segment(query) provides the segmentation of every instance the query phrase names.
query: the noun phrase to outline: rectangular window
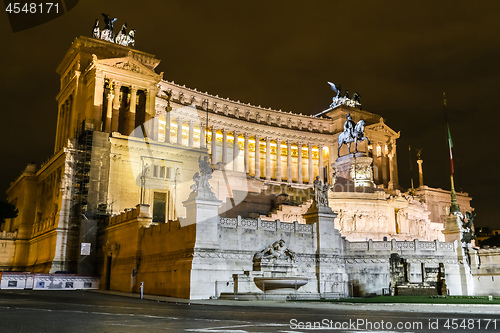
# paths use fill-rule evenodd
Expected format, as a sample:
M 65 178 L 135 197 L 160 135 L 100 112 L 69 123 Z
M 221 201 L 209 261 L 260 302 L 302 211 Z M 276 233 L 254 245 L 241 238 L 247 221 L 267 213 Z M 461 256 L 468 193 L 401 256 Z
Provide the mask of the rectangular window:
M 159 177 L 163 179 L 165 178 L 165 166 L 162 166 L 160 169 L 160 175 Z
M 154 192 L 153 213 L 153 222 L 159 222 L 163 223 L 165 222 L 166 204 L 166 193 L 156 192 Z
M 166 177 L 167 179 L 171 179 L 171 167 L 167 167 Z
M 153 169 L 153 176 L 154 178 L 158 178 L 158 167 L 156 164 Z

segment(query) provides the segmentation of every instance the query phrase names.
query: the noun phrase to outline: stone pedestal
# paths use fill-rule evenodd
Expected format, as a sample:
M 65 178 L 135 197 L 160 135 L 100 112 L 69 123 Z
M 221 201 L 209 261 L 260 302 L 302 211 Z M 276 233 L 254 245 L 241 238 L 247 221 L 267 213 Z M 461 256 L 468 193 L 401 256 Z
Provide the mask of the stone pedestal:
M 338 230 L 334 228 L 334 220 L 338 215 L 332 211 L 330 207 L 319 206 L 314 202 L 304 216 L 307 224 L 312 224 L 315 230 L 317 239 L 316 248 L 317 264 L 316 262 L 317 291 L 322 295 L 334 290 L 336 284 L 345 282 L 347 278 L 345 267 L 341 258 L 343 254 L 344 244 L 343 240 Z
M 369 188 L 374 188 L 372 164 L 373 160 L 372 158 L 367 156 L 365 152 L 357 152 L 359 153 L 350 154 L 338 157 L 335 163 L 336 173 L 336 181 L 334 186 L 340 184 L 352 184 L 354 188 L 358 187 Z
M 446 242 L 454 242 L 457 253 L 457 258 L 459 262 L 459 270 L 461 289 L 461 295 L 471 295 L 473 292 L 473 278 L 471 272 L 471 268 L 467 262 L 467 248 L 470 245 L 461 242 L 463 236 L 462 219 L 463 215 L 459 213 L 447 215 L 445 228 L 443 232 Z
M 217 199 L 214 193 L 210 190 L 191 192 L 189 199 L 183 202 L 184 207 L 186 207 L 186 218 L 181 223 L 182 226 L 193 224 L 196 224 L 196 247 L 203 247 L 216 248 L 218 245 L 218 225 L 219 219 L 218 210 L 222 202 L 223 201 Z

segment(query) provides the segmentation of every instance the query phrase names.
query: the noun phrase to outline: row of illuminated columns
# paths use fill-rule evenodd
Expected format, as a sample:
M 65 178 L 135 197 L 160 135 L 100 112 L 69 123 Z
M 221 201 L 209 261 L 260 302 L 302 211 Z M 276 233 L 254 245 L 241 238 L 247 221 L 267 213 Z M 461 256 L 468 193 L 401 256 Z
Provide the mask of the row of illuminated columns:
M 71 125 L 71 119 L 73 112 L 73 95 L 71 95 L 59 106 L 57 130 L 56 135 L 55 152 L 59 151 L 65 144 L 68 139 L 71 135 L 70 131 Z
M 212 127 L 207 129 L 191 120 L 186 121 L 180 117 L 170 120 L 170 113 L 155 118 L 155 125 L 157 129 L 155 139 L 159 141 L 178 144 L 196 148 L 208 148 L 213 164 L 221 163 L 224 168 L 236 171 L 243 171 L 255 177 L 269 180 L 293 182 L 301 184 L 306 182 L 310 184 L 317 175 L 323 181 L 325 176 L 324 161 L 329 161 L 331 148 L 309 143 L 286 141 L 260 136 L 256 134 L 245 133 Z

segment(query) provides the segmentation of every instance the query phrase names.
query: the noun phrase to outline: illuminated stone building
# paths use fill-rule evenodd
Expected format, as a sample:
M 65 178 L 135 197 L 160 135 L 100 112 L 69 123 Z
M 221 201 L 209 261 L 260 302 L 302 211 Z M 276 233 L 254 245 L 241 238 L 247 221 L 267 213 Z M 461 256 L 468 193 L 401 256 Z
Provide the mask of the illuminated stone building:
M 383 268 L 385 278 L 370 285 L 360 273 L 364 264 L 377 271 L 377 263 L 387 263 L 390 250 L 408 248 L 415 263 L 423 259 L 435 266 L 446 257 L 456 255 L 456 245 L 444 242 L 443 230 L 447 213 L 441 209 L 446 206 L 445 191 L 420 187 L 420 197 L 402 193 L 399 185 L 396 142 L 400 135 L 389 127 L 379 115 L 344 105 L 328 109 L 316 117 L 263 108 L 198 91 L 163 79 L 155 70 L 160 61 L 154 55 L 96 38 L 77 37 L 57 69 L 60 79 L 57 128 L 54 155 L 38 169 L 30 164 L 7 191 L 8 200 L 18 206 L 21 214 L 3 227 L 9 232 L 8 248 L 12 249 L 1 264 L 7 269 L 40 272 L 69 271 L 90 274 L 101 274 L 104 287 L 120 290 L 136 290 L 138 273 L 154 293 L 196 298 L 215 296 L 228 289 L 217 284 L 247 270 L 243 268 L 252 257 L 252 247 L 260 248 L 282 236 L 292 247 L 294 240 L 304 257 L 317 246 L 311 240 L 321 232 L 313 228 L 311 193 L 314 179 L 335 184 L 328 196 L 337 231 L 333 232 L 333 217 L 324 220 L 331 224 L 330 244 L 318 241 L 338 267 L 329 267 L 324 275 L 313 277 L 331 287 L 317 291 L 309 283 L 305 290 L 310 293 L 325 292 L 345 295 L 353 277 L 360 280 L 366 292 L 381 290 L 390 274 L 388 266 Z M 342 131 L 347 113 L 356 121 L 365 120 L 365 134 L 372 143 L 359 143 L 360 158 L 369 167 L 355 172 L 350 183 L 347 175 L 343 182 L 340 171 L 342 158 L 348 154 L 343 146 L 338 157 L 337 135 Z M 209 156 L 214 172 L 210 184 L 216 198 L 200 203 L 190 197 L 200 161 Z M 362 265 L 344 259 L 375 256 L 376 249 L 387 252 L 384 257 L 364 261 Z M 204 288 L 217 288 L 207 294 L 194 288 L 205 273 L 209 277 Z M 215 229 L 206 228 L 205 239 L 200 232 L 200 211 Z M 463 211 L 470 211 L 470 197 L 463 195 L 460 202 Z M 211 248 L 218 258 L 208 264 L 202 258 Z M 459 275 L 457 267 L 450 264 L 449 273 L 453 280 Z M 296 269 L 307 276 L 316 274 L 289 264 L 288 269 Z M 91 255 L 82 254 L 82 244 L 90 244 Z M 357 186 L 361 173 L 365 177 L 363 186 Z M 250 229 L 258 235 L 244 239 Z M 210 241 L 206 237 L 214 230 L 218 230 Z M 438 201 L 433 198 L 437 190 L 441 195 Z M 454 293 L 464 293 L 457 286 Z M 207 267 L 215 267 L 213 275 Z

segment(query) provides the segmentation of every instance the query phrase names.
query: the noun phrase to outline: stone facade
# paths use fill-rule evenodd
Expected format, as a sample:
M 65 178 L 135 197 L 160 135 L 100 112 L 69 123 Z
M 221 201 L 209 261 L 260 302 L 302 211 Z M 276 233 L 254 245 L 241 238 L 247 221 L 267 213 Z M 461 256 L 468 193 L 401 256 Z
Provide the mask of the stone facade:
M 260 294 L 267 284 L 295 283 L 295 295 L 302 297 L 333 297 L 373 293 L 409 283 L 442 266 L 449 292 L 456 294 L 473 293 L 472 272 L 462 269 L 463 252 L 456 239 L 444 239 L 461 231 L 455 229 L 442 236 L 450 200 L 448 191 L 421 186 L 414 195 L 404 194 L 399 187 L 396 142 L 401 134 L 391 129 L 379 115 L 344 105 L 325 110 L 317 117 L 263 108 L 198 91 L 163 79 L 155 70 L 160 61 L 154 55 L 97 39 L 77 37 L 57 69 L 61 82 L 58 103 L 58 119 L 54 155 L 38 169 L 31 164 L 7 191 L 8 200 L 20 209 L 19 217 L 6 222 L 0 235 L 2 269 L 49 273 L 64 271 L 101 275 L 101 287 L 115 290 L 138 291 L 138 282 L 145 282 L 145 292 L 188 298 L 220 297 L 224 293 Z M 338 152 L 337 134 L 341 133 L 347 113 L 354 121 L 365 120 L 365 135 L 372 141 L 358 144 L 359 153 L 349 155 L 344 147 Z M 328 194 L 329 206 L 319 209 L 312 203 L 313 179 L 334 184 Z M 211 161 L 210 196 L 195 195 L 201 160 Z M 290 255 L 256 261 L 256 254 L 271 246 L 280 248 L 282 239 Z M 470 198 L 466 195 L 458 196 L 464 210 L 470 210 Z M 389 265 L 392 254 L 400 256 L 405 264 Z M 406 266 L 407 279 L 393 278 Z M 427 281 L 428 285 L 437 288 L 437 281 Z M 90 245 L 90 254 L 81 250 Z M 492 268 L 492 276 L 499 270 Z

